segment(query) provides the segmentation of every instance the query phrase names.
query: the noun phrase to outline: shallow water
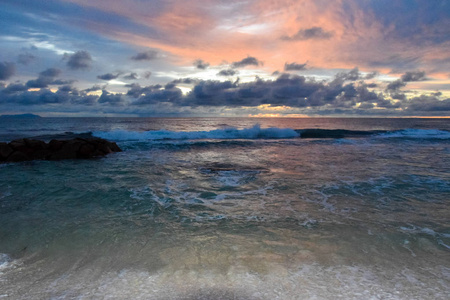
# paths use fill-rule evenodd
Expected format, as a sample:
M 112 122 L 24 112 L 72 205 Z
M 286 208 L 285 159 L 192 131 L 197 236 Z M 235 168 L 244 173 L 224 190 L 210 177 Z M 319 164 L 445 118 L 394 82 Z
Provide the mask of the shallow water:
M 53 133 L 92 131 L 94 135 L 116 134 L 116 139 L 124 151 L 101 159 L 78 161 L 39 161 L 0 165 L 0 297 L 15 299 L 95 299 L 99 298 L 122 299 L 377 299 L 447 299 L 450 292 L 450 215 L 448 205 L 450 190 L 450 129 L 447 120 L 351 120 L 339 119 L 299 120 L 272 119 L 260 122 L 262 130 L 269 127 L 300 129 L 309 128 L 390 131 L 359 138 L 309 139 L 261 135 L 227 137 L 189 135 L 180 139 L 180 131 L 197 131 L 208 132 L 233 126 L 237 129 L 252 128 L 256 121 L 249 119 L 86 119 L 74 130 L 79 119 L 41 119 L 43 129 L 47 120 Z M 148 130 L 171 132 L 162 139 L 135 138 Z M 14 134 L 18 137 L 31 133 L 23 123 Z M 39 135 L 49 131 L 35 131 Z

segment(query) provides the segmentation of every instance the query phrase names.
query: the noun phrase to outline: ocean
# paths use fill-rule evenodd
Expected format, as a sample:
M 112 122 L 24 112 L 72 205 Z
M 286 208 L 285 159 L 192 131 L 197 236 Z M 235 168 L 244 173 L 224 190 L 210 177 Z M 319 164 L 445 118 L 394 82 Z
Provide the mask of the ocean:
M 41 161 L 0 164 L 0 299 L 450 299 L 450 119 L 332 118 L 43 118 L 0 120 L 0 141 L 36 136 L 46 139 L 87 133 L 116 142 L 124 151 L 101 158 L 88 160 Z

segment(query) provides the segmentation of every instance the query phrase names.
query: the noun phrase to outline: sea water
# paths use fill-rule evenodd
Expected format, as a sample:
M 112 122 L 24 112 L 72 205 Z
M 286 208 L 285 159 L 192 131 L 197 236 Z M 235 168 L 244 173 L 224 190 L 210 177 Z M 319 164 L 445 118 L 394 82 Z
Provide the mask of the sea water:
M 36 136 L 46 140 L 83 133 L 115 141 L 125 151 L 102 158 L 87 160 L 38 161 L 0 165 L 0 298 L 11 299 L 448 299 L 450 294 L 450 122 L 446 119 L 338 119 L 160 118 L 44 118 L 29 120 L 0 120 L 0 141 Z

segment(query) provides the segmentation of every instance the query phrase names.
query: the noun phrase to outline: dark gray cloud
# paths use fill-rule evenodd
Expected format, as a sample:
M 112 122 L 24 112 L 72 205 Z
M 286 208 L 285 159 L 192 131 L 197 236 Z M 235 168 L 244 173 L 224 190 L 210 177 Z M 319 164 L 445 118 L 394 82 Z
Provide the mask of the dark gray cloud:
M 60 82 L 55 82 L 54 78 L 58 76 L 63 72 L 59 69 L 55 68 L 49 68 L 39 73 L 39 75 L 37 79 L 27 81 L 26 86 L 29 88 L 46 88 L 51 84 L 57 84 Z
M 97 78 L 100 79 L 108 81 L 111 80 L 118 78 L 120 74 L 118 72 L 117 74 L 107 73 L 108 74 L 98 75 Z
M 376 107 L 390 109 L 398 108 L 400 103 L 395 102 L 381 93 L 374 92 L 363 82 L 356 83 L 352 82 L 348 83 L 334 80 L 330 82 L 318 81 L 301 76 L 286 74 L 282 74 L 275 80 L 263 80 L 259 78 L 252 82 L 239 83 L 238 81 L 199 81 L 188 95 L 179 98 L 173 103 L 177 105 L 194 107 L 198 106 L 209 107 L 217 107 L 221 106 L 230 107 L 255 107 L 264 104 L 275 106 L 286 106 L 311 110 L 338 109 L 349 112 L 357 110 L 370 109 Z
M 153 60 L 157 58 L 158 58 L 158 52 L 154 50 L 149 50 L 149 51 L 138 53 L 130 58 L 133 60 L 139 61 L 146 60 Z
M 91 106 L 97 103 L 99 96 L 95 95 L 89 95 L 84 91 L 80 91 L 68 85 L 63 85 L 55 92 L 53 92 L 48 89 L 43 88 L 38 91 L 27 91 L 28 87 L 24 85 L 18 85 L 17 84 L 8 86 L 5 90 L 0 90 L 0 103 L 29 106 L 30 105 L 35 106 L 52 104 L 53 105 L 62 105 L 61 108 L 66 108 L 68 104 L 84 105 Z
M 129 74 L 122 77 L 126 80 L 135 80 L 139 78 L 137 73 L 133 72 Z
M 17 60 L 18 63 L 24 65 L 29 65 L 31 63 L 35 62 L 37 59 L 38 58 L 30 53 L 21 53 L 23 54 L 19 54 Z
M 418 112 L 446 112 L 450 111 L 450 99 L 440 100 L 438 97 L 434 96 L 420 95 L 422 96 L 415 97 L 408 101 L 404 101 L 404 108 L 409 111 Z
M 0 80 L 6 80 L 13 76 L 15 73 L 16 67 L 15 69 L 15 64 L 10 62 L 0 62 Z
M 368 74 L 364 77 L 364 79 L 369 80 L 374 78 L 378 76 L 380 74 L 376 71 L 372 72 Z
M 200 59 L 196 60 L 195 60 L 193 64 L 194 64 L 194 65 L 197 69 L 201 69 L 203 70 L 208 68 L 210 64 Z
M 25 85 L 20 83 L 16 83 L 14 84 L 10 84 L 5 88 L 1 91 L 4 93 L 9 94 L 19 92 L 23 92 L 28 90 L 28 87 Z
M 406 84 L 403 80 L 399 79 L 388 84 L 386 88 L 387 91 L 397 91 L 401 88 L 405 86 L 406 86 Z
M 67 85 L 62 85 L 64 86 L 60 86 L 58 89 L 59 92 L 63 92 L 67 93 L 71 92 L 78 95 L 79 93 L 77 89 L 72 87 L 73 86 Z
M 297 33 L 292 36 L 282 36 L 281 39 L 289 41 L 311 40 L 312 39 L 318 40 L 321 39 L 329 39 L 335 34 L 332 32 L 323 30 L 321 27 L 312 27 L 310 28 L 304 29 L 300 29 Z
M 248 66 L 252 65 L 254 66 L 258 66 L 263 65 L 263 63 L 254 57 L 247 56 L 249 57 L 242 59 L 243 60 L 236 62 L 234 62 L 230 65 L 234 68 L 239 68 Z
M 26 91 L 19 93 L 14 93 L 7 95 L 2 93 L 0 102 L 24 105 L 37 105 L 54 104 L 58 104 L 66 102 L 68 100 L 64 97 L 60 97 L 60 95 L 51 91 L 47 89 L 42 89 L 38 91 Z
M 401 80 L 405 82 L 422 81 L 426 80 L 426 76 L 424 71 L 409 71 L 411 72 L 407 72 L 401 76 Z
M 218 73 L 216 74 L 219 76 L 233 76 L 237 74 L 238 72 L 236 70 L 232 69 L 224 69 L 226 70 L 222 70 Z
M 148 71 L 143 74 L 144 78 L 149 79 L 152 74 L 152 72 Z
M 361 73 L 360 73 L 358 68 L 356 67 L 354 68 L 348 72 L 342 72 L 338 73 L 335 77 L 335 80 L 340 81 L 355 81 L 361 79 L 362 79 Z
M 44 77 L 55 77 L 59 76 L 62 72 L 60 69 L 54 68 L 49 68 L 39 73 L 39 76 Z
M 106 88 L 106 84 L 105 86 L 95 85 L 90 88 L 84 90 L 85 94 L 86 93 L 102 90 L 104 90 Z
M 67 59 L 67 65 L 70 69 L 75 70 L 86 70 L 91 68 L 93 61 L 91 56 L 88 51 L 81 50 L 83 51 L 78 51 L 73 54 L 64 54 L 64 59 Z
M 179 84 L 196 84 L 200 82 L 202 80 L 195 78 L 182 78 L 174 80 L 170 83 Z
M 19 105 L 40 105 L 53 104 L 53 107 L 65 107 L 69 104 L 103 107 L 107 106 L 116 111 L 133 111 L 151 109 L 155 107 L 164 107 L 180 111 L 187 109 L 202 111 L 222 109 L 223 107 L 236 108 L 244 107 L 255 109 L 261 105 L 270 105 L 267 107 L 286 106 L 309 113 L 319 113 L 377 115 L 440 115 L 444 112 L 450 111 L 450 99 L 441 99 L 442 94 L 421 95 L 410 99 L 398 89 L 406 84 L 401 80 L 396 81 L 397 87 L 393 87 L 384 93 L 374 91 L 371 84 L 366 84 L 363 79 L 359 81 L 342 79 L 361 77 L 356 68 L 350 71 L 342 73 L 331 81 L 318 81 L 302 76 L 285 73 L 273 80 L 264 80 L 258 77 L 252 82 L 204 80 L 189 78 L 183 78 L 170 82 L 164 86 L 160 85 L 141 86 L 135 83 L 127 85 L 128 91 L 125 95 L 108 92 L 104 86 L 95 86 L 89 89 L 80 91 L 69 85 L 61 85 L 56 93 L 44 88 L 38 91 L 28 91 L 26 85 L 14 83 L 0 89 L 0 103 L 7 103 Z M 192 90 L 185 96 L 176 84 L 192 84 Z M 102 90 L 101 96 L 91 95 L 88 92 Z M 40 74 L 56 74 L 46 70 Z
M 107 104 L 115 106 L 120 106 L 124 104 L 124 99 L 123 94 L 118 93 L 118 94 L 111 93 L 105 90 L 103 90 L 101 96 L 99 97 L 97 102 L 103 104 Z
M 133 83 L 133 84 L 126 85 L 126 87 L 130 88 L 127 93 L 128 96 L 130 96 L 134 98 L 138 98 L 144 95 L 149 94 L 150 94 L 161 89 L 162 87 L 163 86 L 158 84 L 156 85 L 152 85 L 144 87 L 142 87 L 138 84 L 137 83 Z
M 398 92 L 393 92 L 395 93 L 391 93 L 391 97 L 394 99 L 399 100 L 407 100 L 407 98 L 405 94 Z
M 386 90 L 387 91 L 392 93 L 396 93 L 399 89 L 407 85 L 407 82 L 420 81 L 426 80 L 425 72 L 423 71 L 409 71 L 411 72 L 407 72 L 401 76 L 401 78 L 392 82 L 387 85 Z
M 131 104 L 133 105 L 142 105 L 157 104 L 163 102 L 178 102 L 182 97 L 182 91 L 178 88 L 171 86 L 163 89 L 156 89 L 149 93 L 144 94 L 139 97 L 136 101 Z
M 73 80 L 67 80 L 61 79 L 57 79 L 51 82 L 52 85 L 70 85 L 74 83 L 75 82 L 77 81 Z
M 306 63 L 302 64 L 299 64 L 294 62 L 292 63 L 288 63 L 286 62 L 284 66 L 284 70 L 287 71 L 298 71 L 305 70 L 307 65 Z

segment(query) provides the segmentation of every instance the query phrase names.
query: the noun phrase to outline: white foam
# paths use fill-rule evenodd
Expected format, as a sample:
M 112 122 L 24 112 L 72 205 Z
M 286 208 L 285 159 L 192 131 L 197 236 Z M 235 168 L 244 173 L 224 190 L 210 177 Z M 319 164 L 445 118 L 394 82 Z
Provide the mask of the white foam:
M 7 254 L 1 253 L 0 254 L 0 275 L 2 271 L 11 266 L 12 260 Z
M 426 138 L 443 139 L 450 139 L 450 133 L 449 131 L 434 129 L 406 129 L 404 130 L 400 130 L 398 131 L 385 133 L 378 135 L 378 137 L 389 138 L 413 138 L 422 139 Z
M 303 264 L 298 268 L 287 268 L 279 264 L 270 264 L 258 261 L 258 265 L 266 265 L 266 269 L 271 271 L 260 274 L 244 266 L 234 265 L 227 269 L 220 272 L 216 270 L 206 268 L 196 269 L 189 265 L 179 268 L 166 267 L 156 272 L 149 272 L 144 270 L 126 269 L 114 272 L 96 273 L 78 271 L 59 279 L 58 284 L 49 288 L 43 285 L 33 285 L 31 291 L 25 292 L 25 296 L 42 295 L 52 299 L 79 298 L 146 299 L 338 299 L 431 299 L 430 294 L 435 299 L 446 299 L 448 285 L 433 278 L 427 278 L 419 273 L 407 268 L 399 269 L 394 271 L 377 269 L 359 265 L 347 266 L 322 266 L 318 264 Z M 438 273 L 437 269 L 428 269 L 429 272 Z
M 419 233 L 428 235 L 433 236 L 436 240 L 438 244 L 448 249 L 450 249 L 450 245 L 448 245 L 441 239 L 444 238 L 448 238 L 449 234 L 437 232 L 429 228 L 425 227 L 421 227 L 413 225 L 410 225 L 410 227 L 403 227 L 405 226 L 400 227 L 401 231 L 412 234 L 416 234 Z
M 139 140 L 137 141 L 160 140 L 168 139 L 173 140 L 178 140 L 215 139 L 266 139 L 289 138 L 299 137 L 299 134 L 295 130 L 288 128 L 261 128 L 260 125 L 256 125 L 250 128 L 239 129 L 232 127 L 224 129 L 219 129 L 208 131 L 170 131 L 166 130 L 146 131 L 134 131 L 116 130 L 107 132 L 103 131 L 99 131 L 93 132 L 93 135 L 102 138 L 110 140 L 118 141 Z

